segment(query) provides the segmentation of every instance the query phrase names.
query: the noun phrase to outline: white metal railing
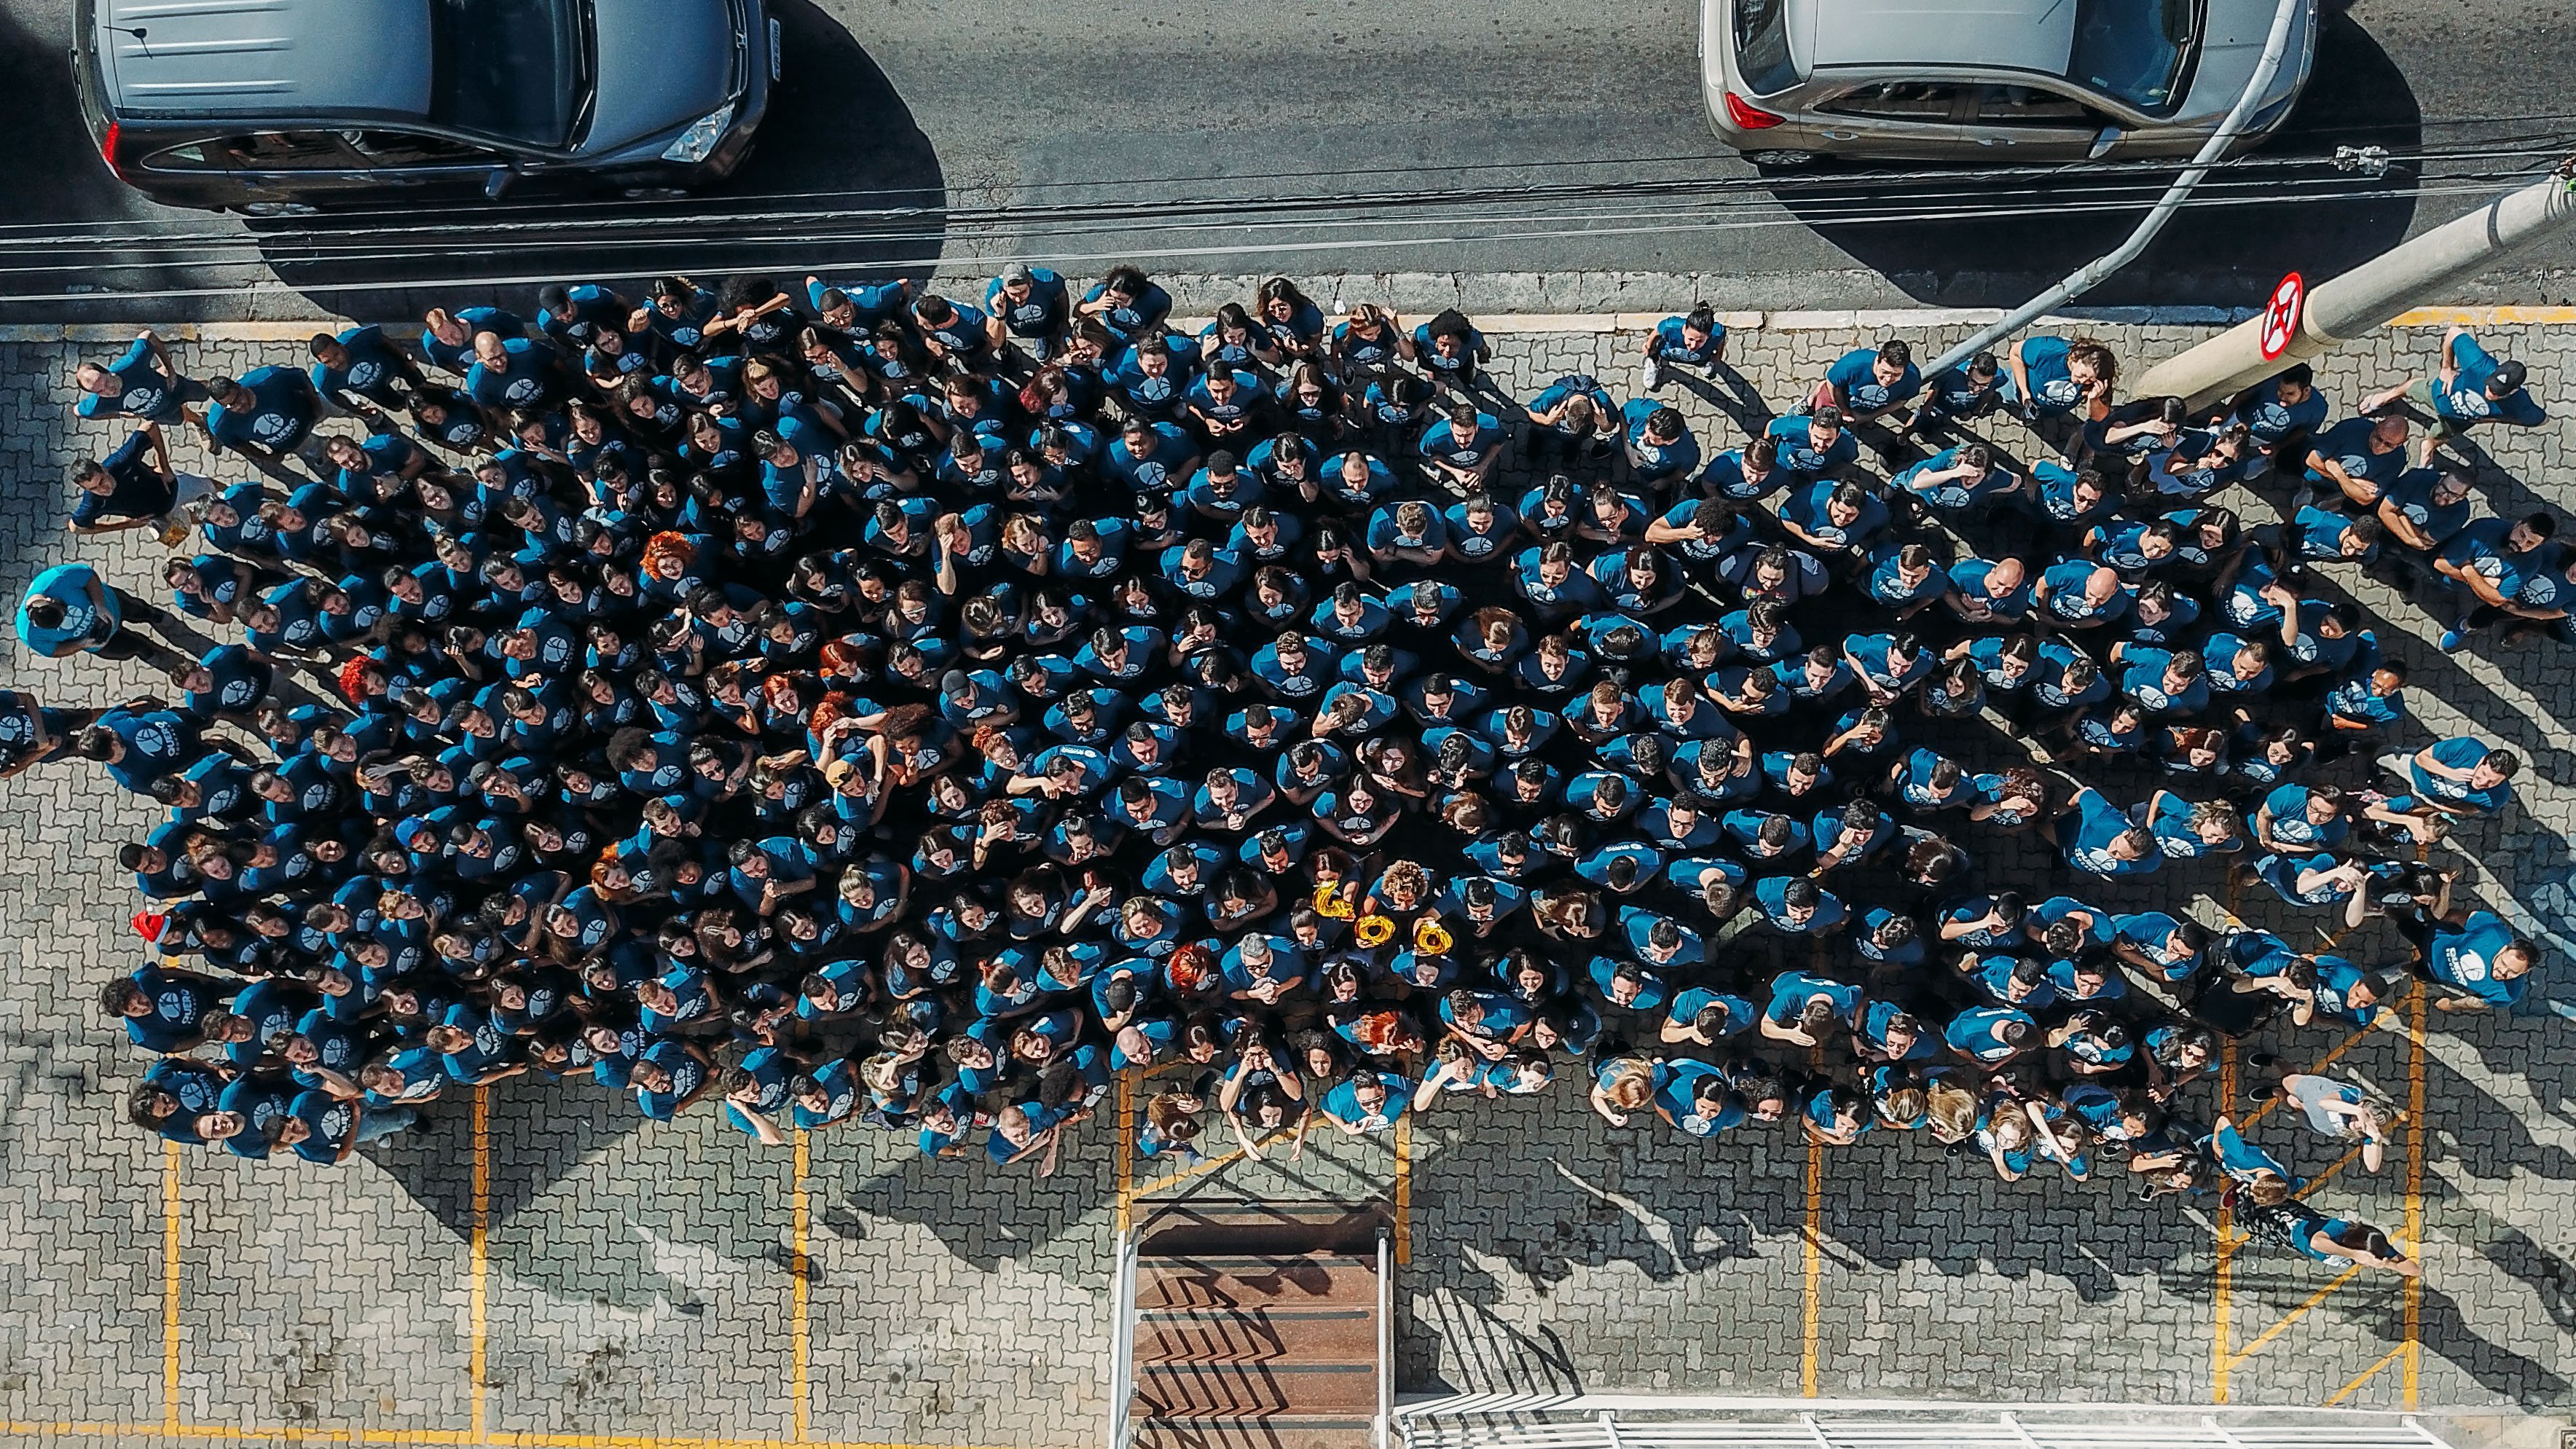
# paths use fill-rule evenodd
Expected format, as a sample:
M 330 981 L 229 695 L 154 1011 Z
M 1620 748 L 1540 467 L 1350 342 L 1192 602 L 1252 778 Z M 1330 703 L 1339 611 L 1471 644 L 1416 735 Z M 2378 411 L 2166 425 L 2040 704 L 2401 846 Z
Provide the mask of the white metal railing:
M 1470 1394 L 1416 1401 L 1393 1410 L 1404 1449 L 1730 1449 L 1781 1446 L 1785 1449 L 2451 1449 L 2413 1416 L 2277 1409 L 2157 1410 L 2137 1405 L 2031 1405 L 2000 1412 L 1927 1402 L 1813 1401 L 1814 1408 L 1795 1408 L 1779 1400 L 1670 1399 L 1624 1396 Z
M 1389 1449 L 1393 1424 L 1395 1367 L 1394 1362 L 1393 1263 L 1390 1235 L 1382 1225 L 1377 1234 L 1376 1322 L 1377 1395 L 1372 1437 L 1373 1449 Z
M 1107 1449 L 1126 1449 L 1130 1435 L 1130 1409 L 1134 1393 L 1133 1376 L 1134 1335 L 1137 1315 L 1136 1290 L 1139 1244 L 1135 1233 L 1123 1229 L 1117 1234 L 1113 1283 L 1112 1320 Z

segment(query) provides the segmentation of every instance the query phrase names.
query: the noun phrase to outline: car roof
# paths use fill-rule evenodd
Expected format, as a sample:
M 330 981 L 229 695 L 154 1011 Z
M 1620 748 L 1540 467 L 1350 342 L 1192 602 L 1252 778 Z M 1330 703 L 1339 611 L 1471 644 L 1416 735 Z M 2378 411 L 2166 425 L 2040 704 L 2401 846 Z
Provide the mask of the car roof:
M 1792 34 L 1805 34 L 1809 67 L 1969 67 L 2020 70 L 2064 76 L 2073 50 L 2076 0 L 1789 0 Z
M 430 0 L 98 0 L 92 38 L 109 108 L 115 114 L 275 117 L 345 114 L 427 116 L 431 99 Z

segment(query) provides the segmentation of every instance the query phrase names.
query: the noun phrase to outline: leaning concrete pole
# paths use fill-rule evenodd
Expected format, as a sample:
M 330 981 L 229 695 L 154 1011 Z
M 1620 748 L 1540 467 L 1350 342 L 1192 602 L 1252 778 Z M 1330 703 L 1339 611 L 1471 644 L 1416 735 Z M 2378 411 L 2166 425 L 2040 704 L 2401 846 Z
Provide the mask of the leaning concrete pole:
M 2247 126 L 2286 57 L 2290 32 L 2308 0 L 2280 0 L 2258 61 L 2234 107 L 2119 249 L 2092 261 L 2050 289 L 1962 341 L 1921 370 L 1925 378 L 1936 378 L 2060 305 L 2081 296 L 2141 255 Z
M 2314 288 L 2309 293 L 2300 325 L 2283 354 L 2268 360 L 2261 355 L 2262 318 L 2252 319 L 2150 368 L 2136 383 L 2134 396 L 2180 396 L 2197 408 L 2234 394 L 2288 367 L 2370 333 L 2415 306 L 2437 301 L 2444 288 L 2493 267 L 2576 218 L 2576 157 L 2549 177 L 2498 198 L 2471 213 L 2432 230 Z

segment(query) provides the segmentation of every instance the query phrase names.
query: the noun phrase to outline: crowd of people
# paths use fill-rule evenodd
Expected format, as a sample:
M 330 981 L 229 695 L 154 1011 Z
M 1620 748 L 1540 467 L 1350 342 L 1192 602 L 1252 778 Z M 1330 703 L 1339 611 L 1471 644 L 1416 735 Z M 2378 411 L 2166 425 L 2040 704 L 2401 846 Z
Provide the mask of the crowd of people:
M 2444 1009 L 2513 1005 L 2535 953 L 2494 913 L 2461 909 L 2432 851 L 2451 823 L 2503 805 L 2517 761 L 2470 736 L 2395 750 L 2407 675 L 2328 576 L 2376 568 L 2473 632 L 2564 633 L 2576 572 L 2549 515 L 2477 517 L 2463 433 L 2540 421 L 2522 369 L 2455 332 L 2436 371 L 2341 416 L 2301 366 L 2212 411 L 2117 395 L 2118 358 L 2090 339 L 2034 336 L 1926 380 L 1903 339 L 1854 350 L 1733 448 L 1703 441 L 1665 395 L 1735 378 L 1709 308 L 1667 319 L 1643 339 L 1631 397 L 1588 375 L 1504 384 L 1473 321 L 1358 306 L 1332 321 L 1287 278 L 1193 327 L 1131 266 L 1086 287 L 1016 264 L 962 299 L 900 282 L 546 287 L 531 320 L 491 306 L 431 311 L 416 338 L 365 325 L 314 336 L 306 363 L 200 380 L 154 335 L 77 374 L 81 414 L 131 436 L 76 471 L 75 533 L 152 528 L 175 550 L 149 600 L 70 563 L 37 577 L 16 624 L 36 653 L 140 660 L 170 688 L 95 711 L 0 695 L 0 764 L 86 758 L 169 815 L 121 853 L 143 896 L 144 961 L 100 997 L 153 1062 L 130 1113 L 171 1140 L 333 1163 L 449 1094 L 524 1073 L 591 1080 L 665 1119 L 701 1103 L 759 1142 L 856 1121 L 1044 1173 L 1123 1070 L 1141 1067 L 1138 1151 L 1193 1162 L 1223 1133 L 1255 1157 L 1575 1076 L 1604 1120 L 1710 1138 L 1782 1124 L 1823 1144 L 1920 1131 L 1978 1172 L 2123 1176 L 2145 1197 L 2218 1191 L 2309 1256 L 2417 1271 L 2379 1229 L 2306 1209 L 2294 1170 L 2239 1132 L 2243 1103 L 2209 1100 L 2218 1040 L 2271 1020 L 2362 1025 L 2421 983 Z M 2403 930 L 2415 958 L 2375 966 L 2165 909 L 2105 910 L 2095 885 L 2164 870 Z M 2375 1162 L 2395 1114 L 2351 1083 L 2297 1075 L 2265 1088 Z M 2009 411 L 2052 451 L 2022 466 L 1978 428 Z M 2281 516 L 2249 522 L 2212 497 L 2242 482 Z M 2384 772 L 2339 790 L 2318 769 L 2352 755 Z M 194 439 L 223 481 L 177 467 L 173 439 Z

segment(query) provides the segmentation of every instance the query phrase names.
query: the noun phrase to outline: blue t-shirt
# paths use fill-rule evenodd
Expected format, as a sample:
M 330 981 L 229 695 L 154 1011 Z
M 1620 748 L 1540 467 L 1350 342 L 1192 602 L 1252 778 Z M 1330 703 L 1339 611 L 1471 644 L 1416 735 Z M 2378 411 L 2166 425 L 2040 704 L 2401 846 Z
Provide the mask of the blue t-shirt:
M 63 564 L 46 569 L 34 579 L 16 617 L 17 633 L 28 649 L 47 657 L 60 657 L 82 650 L 94 651 L 108 642 L 120 628 L 120 611 L 114 591 L 107 588 L 93 569 L 84 564 Z M 30 617 L 28 604 L 40 598 L 56 600 L 64 609 L 60 622 L 51 627 L 38 626 Z M 101 603 L 92 601 L 91 588 L 97 586 Z
M 1826 374 L 1826 382 L 1845 398 L 1851 411 L 1863 415 L 1876 413 L 1909 400 L 1922 391 L 1923 381 L 1919 369 L 1910 361 L 1905 365 L 1897 382 L 1891 385 L 1880 382 L 1875 371 L 1878 355 L 1876 349 L 1862 348 L 1847 352 L 1835 362 Z

